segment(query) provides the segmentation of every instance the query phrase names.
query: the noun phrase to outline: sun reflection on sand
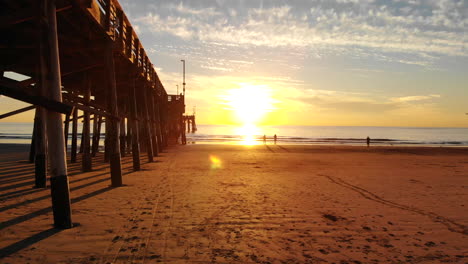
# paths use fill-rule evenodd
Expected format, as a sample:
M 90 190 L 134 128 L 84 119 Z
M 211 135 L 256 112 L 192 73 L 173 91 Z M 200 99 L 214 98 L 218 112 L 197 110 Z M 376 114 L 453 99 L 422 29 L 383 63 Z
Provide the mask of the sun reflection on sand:
M 250 146 L 253 145 L 258 145 L 259 141 L 256 140 L 255 136 L 260 134 L 260 129 L 256 126 L 253 124 L 246 124 L 241 127 L 238 128 L 237 133 L 241 136 L 241 140 L 238 144 Z

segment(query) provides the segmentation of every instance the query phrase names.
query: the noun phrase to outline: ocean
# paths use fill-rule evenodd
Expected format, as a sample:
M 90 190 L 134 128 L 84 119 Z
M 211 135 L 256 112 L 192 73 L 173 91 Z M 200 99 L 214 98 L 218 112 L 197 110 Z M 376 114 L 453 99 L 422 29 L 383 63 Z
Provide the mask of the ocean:
M 372 145 L 387 145 L 438 146 L 468 146 L 468 128 L 443 128 L 395 127 L 341 126 L 283 126 L 243 127 L 224 125 L 198 125 L 198 131 L 195 133 L 187 133 L 187 140 L 189 144 L 262 144 L 264 134 L 268 141 L 273 141 L 273 136 L 277 134 L 278 144 L 300 144 L 323 145 L 364 145 L 366 137 L 370 136 Z M 33 125 L 32 123 L 0 123 L 0 143 L 8 143 L 29 144 L 31 141 L 31 136 Z M 80 123 L 78 131 L 82 131 Z M 81 138 L 80 133 L 78 138 Z

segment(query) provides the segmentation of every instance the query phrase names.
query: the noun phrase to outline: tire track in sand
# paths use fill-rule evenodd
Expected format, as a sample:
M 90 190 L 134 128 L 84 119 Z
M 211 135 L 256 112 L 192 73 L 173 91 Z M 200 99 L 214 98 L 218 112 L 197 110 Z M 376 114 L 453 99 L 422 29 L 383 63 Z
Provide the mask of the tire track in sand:
M 125 263 L 133 263 L 136 261 L 141 260 L 143 263 L 147 257 L 147 249 L 150 242 L 149 238 L 154 231 L 153 228 L 154 220 L 157 214 L 157 209 L 160 204 L 160 199 L 163 194 L 164 187 L 168 185 L 167 181 L 167 176 L 173 164 L 173 159 L 169 159 L 165 166 L 166 168 L 161 175 L 161 180 L 152 183 L 145 193 L 139 194 L 140 199 L 132 215 L 119 229 L 111 242 L 104 251 L 98 263 L 116 263 L 120 262 Z M 151 214 L 151 225 L 149 228 L 145 226 L 141 226 L 145 221 L 140 217 L 145 214 Z M 156 195 L 152 190 L 156 189 Z
M 337 177 L 321 174 L 316 174 L 319 176 L 325 177 L 334 183 L 354 191 L 358 193 L 365 198 L 391 207 L 412 212 L 428 217 L 434 222 L 440 223 L 446 226 L 449 231 L 463 234 L 464 235 L 468 235 L 468 231 L 466 226 L 458 223 L 452 220 L 445 217 L 432 212 L 428 212 L 418 208 L 412 207 L 405 205 L 386 200 L 371 192 L 365 189 L 351 184 Z

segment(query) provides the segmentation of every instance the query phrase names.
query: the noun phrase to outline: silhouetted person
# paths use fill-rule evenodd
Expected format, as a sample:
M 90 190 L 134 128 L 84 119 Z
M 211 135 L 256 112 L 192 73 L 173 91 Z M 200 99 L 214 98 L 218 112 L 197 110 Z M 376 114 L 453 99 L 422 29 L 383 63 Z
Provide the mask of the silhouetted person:
M 366 141 L 367 143 L 367 147 L 371 146 L 370 145 L 370 137 L 367 137 Z
M 263 143 L 266 144 L 266 135 L 264 135 L 263 138 Z
M 277 136 L 275 133 L 274 138 L 274 143 L 276 146 L 277 140 Z

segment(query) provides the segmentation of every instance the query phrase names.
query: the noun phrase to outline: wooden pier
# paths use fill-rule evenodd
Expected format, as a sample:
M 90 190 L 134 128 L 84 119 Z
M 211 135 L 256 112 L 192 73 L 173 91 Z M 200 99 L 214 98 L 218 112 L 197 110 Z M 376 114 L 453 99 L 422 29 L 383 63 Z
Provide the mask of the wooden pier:
M 35 187 L 46 188 L 46 176 L 50 176 L 50 184 L 55 227 L 72 228 L 71 209 L 67 168 L 67 144 L 70 144 L 70 162 L 81 161 L 82 172 L 93 170 L 92 158 L 98 152 L 101 134 L 105 125 L 105 153 L 103 162 L 110 162 L 111 184 L 115 188 L 123 185 L 121 156 L 133 155 L 133 170 L 140 170 L 140 151 L 146 152 L 149 163 L 171 142 L 185 143 L 185 110 L 184 95 L 168 95 L 131 24 L 117 0 L 0 0 L 0 94 L 28 103 L 33 105 L 0 116 L 2 118 L 26 111 L 35 109 L 33 140 L 32 139 L 30 161 L 35 163 Z M 20 81 L 4 77 L 4 72 L 15 72 L 30 78 Z M 78 122 L 83 122 L 80 143 L 78 147 Z M 71 142 L 67 141 L 71 127 Z
M 195 115 L 184 115 L 183 117 L 185 124 L 187 128 L 187 132 L 190 133 L 194 133 L 198 130 L 197 129 L 195 118 Z

